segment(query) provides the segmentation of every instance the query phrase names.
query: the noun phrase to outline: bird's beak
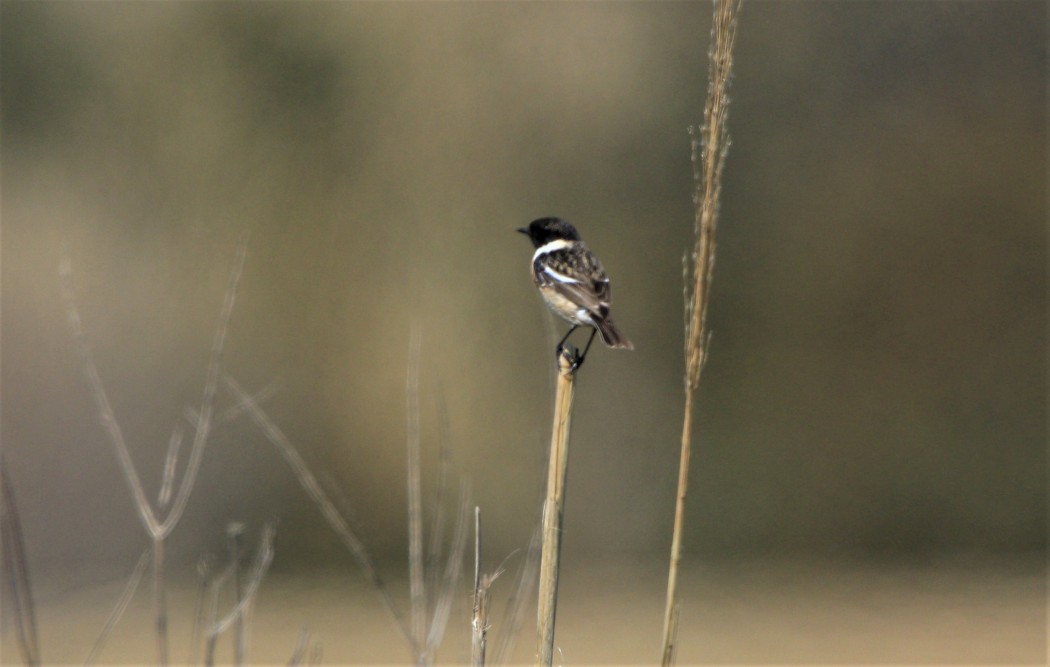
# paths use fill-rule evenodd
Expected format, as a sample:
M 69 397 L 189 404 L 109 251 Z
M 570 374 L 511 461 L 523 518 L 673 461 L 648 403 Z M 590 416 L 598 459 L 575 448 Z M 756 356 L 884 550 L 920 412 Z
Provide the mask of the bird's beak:
M 517 232 L 529 235 L 529 232 L 528 228 L 523 227 L 515 229 Z

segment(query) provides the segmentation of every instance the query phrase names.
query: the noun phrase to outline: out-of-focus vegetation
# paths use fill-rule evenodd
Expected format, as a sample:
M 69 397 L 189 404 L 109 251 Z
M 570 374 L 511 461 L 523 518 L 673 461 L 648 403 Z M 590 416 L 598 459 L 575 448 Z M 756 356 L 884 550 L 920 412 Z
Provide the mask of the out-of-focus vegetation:
M 528 275 L 529 246 L 512 229 L 544 214 L 573 220 L 613 277 L 617 320 L 636 344 L 633 354 L 595 350 L 578 382 L 565 558 L 638 556 L 663 562 L 670 537 L 682 391 L 682 253 L 690 241 L 692 213 L 687 127 L 702 115 L 710 8 L 707 3 L 10 3 L 0 5 L 2 77 L 2 438 L 35 574 L 126 573 L 144 546 L 129 498 L 92 406 L 59 298 L 58 257 L 68 248 L 88 337 L 137 464 L 155 494 L 171 428 L 200 393 L 211 333 L 238 236 L 250 229 L 250 251 L 227 347 L 226 367 L 252 392 L 276 380 L 281 390 L 263 404 L 349 511 L 376 555 L 404 554 L 404 394 L 409 328 L 416 321 L 422 330 L 423 430 L 434 464 L 445 403 L 456 459 L 486 517 L 487 554 L 505 554 L 526 542 L 539 510 L 553 352 Z M 738 43 L 717 269 L 709 316 L 713 339 L 699 400 L 686 553 L 924 554 L 944 551 L 1023 552 L 1045 546 L 1046 210 L 1046 8 L 1044 2 L 756 3 L 745 6 Z M 172 538 L 173 559 L 221 548 L 225 523 L 280 518 L 274 571 L 306 562 L 349 560 L 274 451 L 242 420 L 215 436 L 181 531 Z

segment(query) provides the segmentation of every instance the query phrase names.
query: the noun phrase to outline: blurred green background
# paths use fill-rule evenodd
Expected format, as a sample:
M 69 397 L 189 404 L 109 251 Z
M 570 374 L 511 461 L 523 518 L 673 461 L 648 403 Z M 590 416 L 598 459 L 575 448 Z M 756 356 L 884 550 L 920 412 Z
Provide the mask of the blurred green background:
M 486 520 L 486 547 L 495 562 L 527 543 L 544 483 L 554 337 L 565 329 L 548 318 L 528 279 L 529 244 L 512 230 L 539 216 L 558 215 L 574 222 L 613 278 L 616 319 L 637 346 L 633 353 L 594 350 L 577 384 L 564 545 L 566 564 L 631 558 L 661 568 L 670 542 L 682 407 L 682 254 L 691 242 L 693 213 L 687 127 L 702 120 L 711 3 L 7 2 L 0 5 L 2 73 L 2 439 L 35 574 L 109 577 L 126 573 L 147 542 L 93 404 L 64 316 L 57 269 L 63 246 L 71 257 L 80 308 L 102 377 L 148 491 L 157 492 L 170 429 L 200 396 L 209 344 L 239 237 L 250 231 L 248 257 L 227 346 L 226 369 L 252 391 L 277 383 L 264 406 L 339 500 L 384 567 L 404 562 L 406 387 L 410 328 L 422 331 L 422 417 L 428 494 L 443 437 Z M 943 553 L 1026 554 L 1042 552 L 1046 537 L 1046 402 L 1047 10 L 1044 2 L 755 2 L 744 6 L 738 40 L 716 271 L 709 318 L 713 339 L 699 397 L 685 556 L 926 557 Z M 244 419 L 223 427 L 208 447 L 197 488 L 171 546 L 177 562 L 222 549 L 226 522 L 279 519 L 276 570 L 349 560 L 274 449 Z

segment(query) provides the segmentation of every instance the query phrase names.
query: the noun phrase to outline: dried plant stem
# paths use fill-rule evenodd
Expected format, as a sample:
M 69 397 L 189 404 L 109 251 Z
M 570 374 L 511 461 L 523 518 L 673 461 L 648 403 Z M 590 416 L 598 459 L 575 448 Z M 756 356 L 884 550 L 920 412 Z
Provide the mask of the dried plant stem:
M 292 654 L 287 663 L 287 667 L 297 667 L 302 664 L 307 656 L 307 649 L 309 648 L 311 636 L 308 626 L 304 624 L 300 630 Z
M 234 522 L 227 525 L 227 537 L 230 554 L 234 594 L 236 600 L 242 598 L 240 565 L 241 551 L 240 539 L 245 527 L 243 523 Z M 233 640 L 233 648 L 234 664 L 239 666 L 244 664 L 245 646 L 245 639 L 244 620 L 243 614 L 238 616 L 234 623 Z
M 213 337 L 195 435 L 184 473 L 173 500 L 171 494 L 172 479 L 167 478 L 174 472 L 174 462 L 166 462 L 161 496 L 156 509 L 152 506 L 146 495 L 96 366 L 77 307 L 72 281 L 72 266 L 69 257 L 63 254 L 60 264 L 60 274 L 67 319 L 84 366 L 101 422 L 108 434 L 143 525 L 153 543 L 155 623 L 159 665 L 168 665 L 167 617 L 164 578 L 164 543 L 181 518 L 195 484 L 210 431 L 215 395 L 217 391 L 224 345 L 247 252 L 247 239 L 240 246 L 229 280 L 218 324 Z M 177 437 L 173 435 L 169 453 L 170 459 Z
M 446 558 L 440 586 L 438 590 L 427 636 L 425 651 L 428 663 L 432 663 L 439 645 L 444 635 L 453 602 L 457 591 L 457 587 L 462 570 L 461 566 L 469 535 L 470 484 L 465 482 L 461 484 L 458 509 L 451 544 Z
M 415 649 L 412 632 L 394 603 L 388 588 L 380 575 L 372 558 L 361 539 L 356 535 L 311 471 L 294 445 L 251 396 L 228 374 L 223 379 L 227 387 L 248 413 L 250 417 L 284 458 L 296 476 L 301 485 L 354 558 L 376 590 L 382 602 L 406 640 Z
M 262 582 L 272 562 L 274 552 L 273 545 L 275 529 L 273 524 L 266 524 L 262 532 L 254 563 L 242 592 L 238 583 L 235 588 L 240 594 L 235 600 L 234 607 L 222 618 L 214 620 L 206 632 L 206 646 L 205 665 L 214 665 L 217 638 L 232 626 L 240 623 L 255 601 Z M 230 571 L 235 579 L 238 575 L 237 568 L 232 562 Z M 213 603 L 213 614 L 218 605 Z M 221 578 L 215 584 L 221 583 Z
M 206 554 L 199 557 L 196 570 L 197 578 L 197 594 L 194 609 L 194 620 L 188 645 L 189 653 L 185 664 L 196 664 L 200 633 L 204 626 L 204 608 L 211 576 L 212 565 L 210 556 Z
M 474 519 L 475 541 L 474 600 L 472 618 L 472 654 L 471 663 L 473 667 L 482 667 L 485 663 L 485 657 L 487 622 L 487 590 L 482 589 L 481 569 L 482 557 L 481 525 L 480 508 L 476 506 Z
M 156 536 L 153 541 L 152 553 L 153 557 L 153 580 L 156 639 L 160 664 L 166 665 L 168 653 L 168 637 L 167 628 L 168 624 L 166 598 L 166 591 L 164 582 L 165 538 Z
M 704 125 L 700 132 L 691 131 L 694 180 L 695 231 L 696 244 L 692 257 L 692 280 L 686 279 L 685 398 L 679 473 L 664 622 L 662 665 L 671 665 L 674 659 L 678 619 L 677 578 L 681 555 L 685 502 L 687 493 L 695 396 L 706 357 L 708 334 L 706 327 L 706 317 L 715 256 L 715 234 L 718 218 L 722 172 L 729 143 L 726 123 L 729 105 L 728 90 L 732 68 L 732 52 L 736 30 L 736 19 L 741 0 L 714 0 L 714 12 L 711 36 L 708 91 L 704 113 Z
M 136 591 L 147 566 L 151 562 L 152 549 L 147 549 L 141 556 L 104 626 L 84 663 L 86 665 L 94 664 L 116 624 L 122 616 Z
M 499 623 L 501 629 L 495 647 L 494 662 L 498 664 L 506 663 L 506 658 L 513 650 L 518 633 L 525 621 L 527 604 L 536 585 L 539 570 L 541 525 L 538 521 L 533 531 L 523 559 L 520 565 L 515 590 L 507 601 Z
M 0 525 L 0 548 L 2 546 L 5 593 L 14 608 L 14 614 L 19 648 L 24 665 L 40 665 L 40 655 L 34 607 L 30 586 L 30 580 L 22 533 L 13 489 L 9 480 L 5 463 L 0 459 Z
M 558 358 L 559 372 L 557 378 L 555 404 L 546 496 L 543 508 L 541 560 L 539 586 L 537 625 L 539 642 L 537 664 L 549 667 L 552 663 L 553 653 L 561 536 L 568 454 L 568 439 L 574 390 L 574 374 L 573 361 L 568 352 L 563 352 Z
M 420 390 L 420 371 L 421 335 L 418 327 L 413 327 L 410 335 L 408 369 L 406 386 L 407 408 L 407 477 L 410 608 L 410 618 L 416 665 L 425 664 L 426 626 L 427 601 L 424 580 L 422 487 L 421 476 L 421 442 L 419 396 Z

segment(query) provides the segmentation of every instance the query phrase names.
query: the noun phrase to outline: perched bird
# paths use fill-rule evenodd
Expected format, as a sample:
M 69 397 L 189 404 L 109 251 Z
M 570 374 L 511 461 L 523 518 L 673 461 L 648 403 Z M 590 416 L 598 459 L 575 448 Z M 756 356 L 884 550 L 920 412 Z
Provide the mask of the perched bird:
M 535 220 L 517 231 L 527 235 L 536 249 L 532 259 L 531 272 L 533 280 L 550 309 L 573 325 L 558 344 L 556 352 L 560 356 L 566 339 L 580 326 L 591 326 L 593 330 L 582 355 L 575 356 L 574 369 L 582 364 L 596 333 L 601 335 L 602 341 L 611 348 L 633 350 L 633 345 L 610 319 L 611 292 L 608 278 L 596 256 L 583 243 L 576 229 L 566 221 L 554 216 Z

